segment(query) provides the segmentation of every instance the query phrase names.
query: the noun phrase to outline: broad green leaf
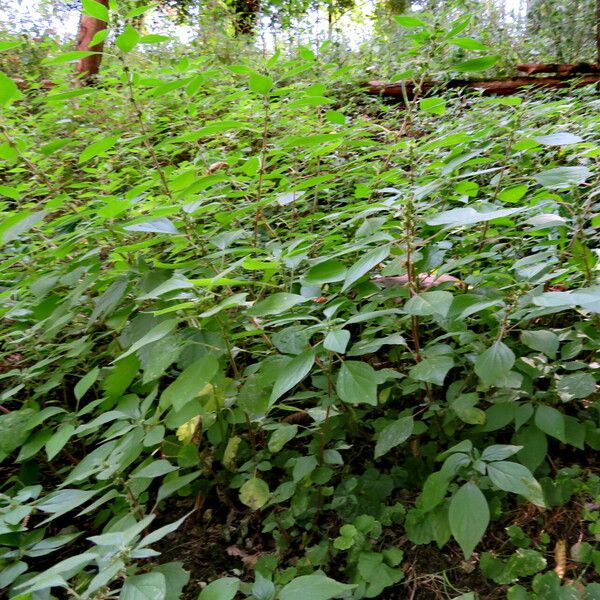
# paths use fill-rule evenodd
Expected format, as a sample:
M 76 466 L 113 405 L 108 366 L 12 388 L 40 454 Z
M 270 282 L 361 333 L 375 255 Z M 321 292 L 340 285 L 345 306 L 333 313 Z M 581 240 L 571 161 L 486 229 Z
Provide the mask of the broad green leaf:
M 0 52 L 3 52 L 21 46 L 22 42 L 20 41 L 13 41 L 8 40 L 0 42 Z
M 404 306 L 404 313 L 415 316 L 429 316 L 438 315 L 443 317 L 446 316 L 454 298 L 450 292 L 446 291 L 431 291 L 415 295 L 410 298 Z
M 10 78 L 2 72 L 0 72 L 0 106 L 7 106 L 11 102 L 19 98 L 21 94 L 15 82 Z
M 21 196 L 17 189 L 13 187 L 4 185 L 0 185 L 0 196 L 8 197 L 14 200 L 19 200 Z
M 373 406 L 377 406 L 377 375 L 372 366 L 365 362 L 351 361 L 345 361 L 342 365 L 337 378 L 336 389 L 339 396 L 346 403 L 355 405 L 365 403 Z
M 247 313 L 252 316 L 259 317 L 276 314 L 279 314 L 288 310 L 299 303 L 306 302 L 308 299 L 300 295 L 281 292 L 274 294 L 259 302 L 248 310 Z
M 587 167 L 581 166 L 575 166 L 569 167 L 565 166 L 546 170 L 534 175 L 534 179 L 543 186 L 549 189 L 565 189 L 585 183 L 591 176 L 591 172 Z
M 498 461 L 487 464 L 487 473 L 494 485 L 502 490 L 522 495 L 533 503 L 544 508 L 545 504 L 541 486 L 526 467 L 518 463 L 506 461 Z
M 533 296 L 533 303 L 538 306 L 564 309 L 578 306 L 595 313 L 600 313 L 600 287 L 592 287 L 588 288 L 582 288 L 578 290 L 559 292 L 545 292 L 537 296 Z
M 454 66 L 455 70 L 463 72 L 477 72 L 486 70 L 492 67 L 500 60 L 501 56 L 484 56 L 467 60 Z
M 330 331 L 325 338 L 323 345 L 326 350 L 343 354 L 346 350 L 348 344 L 351 336 L 350 331 L 343 329 Z
M 46 442 L 45 447 L 46 453 L 48 460 L 51 460 L 59 453 L 69 440 L 75 430 L 74 426 L 70 424 L 66 424 L 58 428 L 51 438 Z
M 449 403 L 451 408 L 463 422 L 474 425 L 483 425 L 486 421 L 486 415 L 484 411 L 476 407 L 479 400 L 479 397 L 477 393 L 468 393 L 464 394 L 460 394 Z
M 485 448 L 481 455 L 481 459 L 484 461 L 501 461 L 519 452 L 522 448 L 522 446 L 512 445 L 492 445 Z
M 566 132 L 556 132 L 558 133 L 534 137 L 535 141 L 547 146 L 562 146 L 575 144 L 583 142 L 583 140 L 580 136 Z
M 233 600 L 237 593 L 240 585 L 240 580 L 237 578 L 229 577 L 225 577 L 212 582 L 199 593 L 198 600 Z
M 200 314 L 200 318 L 207 318 L 211 317 L 228 308 L 231 308 L 241 306 L 244 304 L 247 294 L 243 293 L 241 294 L 235 294 L 230 297 L 227 297 L 223 300 L 211 308 L 205 311 Z
M 556 385 L 557 391 L 562 400 L 566 402 L 575 399 L 582 399 L 587 398 L 597 391 L 597 386 L 595 378 L 590 373 L 577 373 L 562 376 Z
M 186 474 L 187 475 L 179 476 L 178 474 L 170 475 L 167 482 L 166 480 L 158 490 L 156 502 L 157 504 L 163 500 L 169 497 L 177 491 L 189 484 L 194 480 L 198 478 L 202 473 L 200 470 L 195 472 Z
M 27 426 L 35 411 L 29 408 L 25 408 L 12 411 L 6 414 L 0 414 L 0 452 L 6 455 L 10 454 L 24 443 L 29 436 L 29 430 Z
M 381 430 L 378 436 L 374 456 L 376 459 L 384 455 L 392 449 L 407 440 L 412 433 L 414 426 L 414 422 L 412 416 L 407 416 L 399 419 L 389 424 Z
M 17 586 L 16 590 L 21 592 L 24 598 L 31 598 L 30 594 L 36 591 L 41 590 L 48 589 L 55 586 L 62 587 L 67 587 L 66 582 L 62 576 L 69 574 L 82 568 L 97 558 L 97 555 L 91 552 L 87 552 L 70 557 L 55 564 L 48 569 L 38 574 Z
M 92 143 L 84 150 L 83 150 L 79 156 L 79 164 L 83 163 L 95 157 L 102 156 L 116 144 L 119 139 L 119 136 L 110 136 Z
M 74 388 L 74 394 L 76 399 L 80 400 L 95 382 L 97 379 L 100 372 L 99 368 L 95 367 L 90 371 L 81 379 L 77 383 Z
M 117 357 L 114 362 L 118 362 L 130 355 L 133 354 L 146 345 L 157 341 L 170 334 L 175 328 L 178 322 L 176 319 L 171 319 L 161 322 L 155 326 L 146 334 L 139 339 L 122 354 Z
M 275 402 L 299 383 L 310 373 L 315 361 L 315 353 L 311 350 L 307 350 L 286 363 L 276 379 L 269 401 L 271 407 Z
M 454 365 L 454 359 L 449 356 L 441 355 L 439 356 L 433 356 L 423 359 L 410 369 L 409 373 L 411 378 L 415 380 L 438 385 L 443 385 L 446 375 Z
M 517 202 L 523 198 L 530 186 L 524 184 L 514 186 L 510 187 L 503 190 L 497 195 L 499 199 L 505 202 L 513 203 Z
M 148 5 L 144 5 L 133 8 L 126 13 L 126 19 L 131 19 L 135 17 L 139 16 L 152 9 L 156 7 L 156 4 L 150 4 Z
M 304 277 L 304 281 L 308 284 L 313 285 L 322 285 L 320 284 L 335 282 L 344 280 L 347 270 L 346 266 L 342 263 L 334 259 L 329 259 L 329 260 L 319 263 L 311 268 L 309 270 Z
M 122 52 L 127 53 L 134 49 L 140 39 L 140 35 L 138 33 L 131 25 L 127 24 L 124 29 L 123 32 L 116 37 L 115 42 L 117 46 Z
M 511 349 L 506 346 L 502 341 L 495 341 L 492 346 L 479 355 L 475 362 L 475 371 L 485 385 L 492 386 L 502 382 L 513 366 L 515 362 L 515 356 Z
M 165 217 L 160 217 L 153 219 L 144 221 L 125 226 L 123 229 L 127 231 L 134 231 L 164 234 L 178 234 L 179 230 L 177 228 L 172 222 L 171 220 Z
M 52 492 L 40 500 L 36 503 L 36 509 L 52 516 L 39 524 L 42 525 L 53 520 L 82 505 L 93 497 L 98 492 L 94 490 L 86 490 L 70 488 L 63 488 L 57 491 Z
M 466 37 L 458 37 L 456 38 L 452 38 L 448 40 L 449 43 L 456 46 L 464 49 L 473 50 L 480 50 L 484 51 L 489 50 L 488 46 L 474 39 Z
M 293 424 L 288 424 L 282 423 L 274 430 L 269 439 L 268 446 L 269 451 L 274 454 L 280 451 L 286 443 L 292 440 L 296 435 L 298 431 L 298 426 Z
M 167 588 L 164 575 L 159 572 L 153 571 L 151 572 L 127 577 L 120 594 L 119 600 L 164 600 Z
M 42 64 L 47 66 L 63 64 L 70 62 L 78 61 L 83 58 L 96 54 L 96 52 L 90 51 L 70 51 L 57 56 L 52 58 L 47 58 L 42 61 Z
M 470 207 L 453 209 L 441 212 L 427 219 L 427 224 L 432 225 L 457 226 L 468 226 L 510 216 L 525 211 L 523 207 L 508 209 L 500 209 L 492 211 L 483 212 L 479 212 Z
M 437 115 L 443 115 L 446 111 L 446 102 L 443 98 L 439 97 L 430 97 L 419 100 L 419 107 L 422 111 Z
M 325 113 L 326 119 L 330 122 L 339 125 L 346 125 L 346 118 L 344 114 L 338 111 L 330 110 Z
M 109 30 L 108 29 L 104 29 L 97 32 L 96 32 L 90 41 L 89 46 L 91 48 L 95 48 L 93 47 L 104 42 L 108 36 L 109 32 Z
M 179 519 L 173 522 L 163 526 L 153 531 L 141 539 L 136 548 L 142 548 L 151 545 L 164 538 L 165 536 L 179 528 L 190 514 L 190 512 Z
M 546 456 L 548 449 L 548 443 L 546 434 L 541 431 L 536 425 L 532 424 L 528 426 L 520 428 L 514 437 L 514 441 L 522 445 L 522 449 L 518 452 L 517 456 L 520 462 L 533 472 L 542 464 Z
M 163 574 L 166 580 L 167 592 L 164 600 L 180 600 L 184 588 L 188 583 L 190 578 L 190 574 L 184 567 L 183 562 L 167 562 L 154 567 L 152 572 L 159 572 Z
M 155 34 L 149 34 L 141 37 L 139 42 L 143 44 L 152 44 L 165 42 L 171 40 L 170 36 Z
M 477 486 L 471 482 L 467 482 L 453 495 L 449 507 L 448 518 L 451 532 L 461 548 L 466 561 L 470 558 L 476 546 L 482 539 L 490 520 L 490 513 L 486 498 Z
M 253 477 L 245 482 L 241 487 L 239 492 L 240 500 L 243 504 L 254 510 L 258 510 L 266 504 L 269 498 L 269 487 L 265 481 L 256 477 Z
M 408 15 L 394 15 L 394 20 L 400 25 L 407 28 L 424 27 L 428 27 L 427 23 L 420 18 Z
M 186 368 L 163 392 L 160 399 L 160 407 L 172 407 L 177 411 L 181 410 L 187 403 L 199 395 L 214 378 L 218 370 L 218 359 L 212 354 L 208 352 L 205 356 L 195 361 Z
M 44 210 L 32 213 L 28 212 L 18 212 L 12 216 L 5 219 L 0 224 L 0 239 L 5 243 L 19 238 L 21 234 L 25 233 L 34 227 L 44 219 L 47 213 Z
M 146 478 L 153 478 L 162 476 L 178 469 L 178 468 L 164 459 L 159 459 L 142 468 L 135 471 L 129 476 L 133 479 Z
M 93 0 L 82 0 L 83 11 L 82 11 L 84 15 L 88 15 L 105 22 L 108 22 L 109 16 L 108 8 L 102 4 Z
M 95 302 L 94 309 L 90 317 L 90 322 L 93 323 L 98 319 L 110 313 L 114 309 L 115 309 L 126 293 L 128 287 L 128 283 L 127 279 L 123 278 L 112 283 L 108 288 Z
M 443 472 L 439 471 L 431 474 L 426 479 L 418 501 L 418 507 L 425 512 L 429 512 L 441 503 L 445 499 L 450 481 L 448 477 Z
M 531 331 L 523 331 L 521 335 L 521 341 L 530 348 L 537 351 L 542 352 L 551 358 L 555 358 L 559 347 L 559 337 L 554 333 L 547 330 L 533 330 Z
M 265 95 L 269 93 L 273 86 L 273 81 L 270 77 L 257 73 L 252 73 L 249 78 L 249 86 L 252 91 L 258 94 Z
M 357 585 L 343 584 L 338 582 L 320 573 L 316 573 L 311 575 L 306 575 L 294 578 L 291 582 L 284 586 L 279 593 L 278 600 L 329 600 L 340 596 L 348 590 L 354 589 Z
M 545 433 L 565 443 L 567 442 L 566 437 L 566 426 L 564 416 L 557 410 L 551 406 L 543 405 L 539 405 L 536 410 L 535 417 L 535 423 L 538 428 Z
M 349 288 L 359 279 L 372 270 L 373 268 L 386 259 L 391 249 L 387 246 L 382 246 L 371 251 L 364 255 L 349 268 L 345 277 L 342 292 L 346 291 Z
M 292 479 L 294 483 L 298 483 L 303 479 L 307 477 L 314 472 L 318 465 L 317 458 L 313 455 L 306 456 L 302 456 L 295 459 L 294 466 L 292 473 Z

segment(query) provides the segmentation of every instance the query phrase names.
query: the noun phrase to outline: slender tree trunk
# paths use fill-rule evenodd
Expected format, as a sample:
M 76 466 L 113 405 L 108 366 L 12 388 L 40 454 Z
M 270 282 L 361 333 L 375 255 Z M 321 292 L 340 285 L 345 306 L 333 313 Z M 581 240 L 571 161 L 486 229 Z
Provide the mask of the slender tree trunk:
M 78 61 L 76 68 L 76 74 L 86 81 L 93 79 L 99 72 L 102 59 L 103 42 L 90 47 L 90 43 L 95 35 L 99 32 L 107 28 L 107 23 L 103 21 L 87 15 L 82 15 L 80 20 L 79 31 L 79 36 L 76 50 L 81 51 L 93 51 L 97 53 L 83 58 Z M 108 8 L 108 0 L 95 0 L 98 2 Z

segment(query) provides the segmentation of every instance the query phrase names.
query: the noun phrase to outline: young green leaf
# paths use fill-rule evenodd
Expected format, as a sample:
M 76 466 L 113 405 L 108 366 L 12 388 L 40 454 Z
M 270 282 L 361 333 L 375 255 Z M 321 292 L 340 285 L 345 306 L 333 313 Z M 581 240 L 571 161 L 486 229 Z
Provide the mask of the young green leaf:
M 586 182 L 591 176 L 591 172 L 587 167 L 581 166 L 564 166 L 546 170 L 534 175 L 534 179 L 541 185 L 549 189 L 567 189 L 571 187 L 580 185 Z
M 325 338 L 323 344 L 324 348 L 332 352 L 336 352 L 341 354 L 345 353 L 348 344 L 351 336 L 350 331 L 343 329 L 330 331 Z
M 487 473 L 494 485 L 502 490 L 522 495 L 533 503 L 541 507 L 545 507 L 544 499 L 542 489 L 540 485 L 527 468 L 520 464 L 508 461 L 491 462 L 487 466 Z
M 411 378 L 417 381 L 439 385 L 443 385 L 445 379 L 447 374 L 454 365 L 454 359 L 450 356 L 441 355 L 424 358 L 410 369 L 409 374 Z
M 471 482 L 467 482 L 453 495 L 449 507 L 448 518 L 451 531 L 463 552 L 465 560 L 469 559 L 475 547 L 482 539 L 490 520 L 490 513 L 486 498 L 477 486 Z
M 0 106 L 7 106 L 11 102 L 17 99 L 21 95 L 15 82 L 10 78 L 2 72 L 0 72 Z
M 597 391 L 597 386 L 595 378 L 590 373 L 576 373 L 562 376 L 559 380 L 556 386 L 559 395 L 563 401 L 569 401 L 575 399 L 586 399 Z
M 305 378 L 310 373 L 315 361 L 315 355 L 313 350 L 307 350 L 286 363 L 276 380 L 270 397 L 269 404 L 271 406 L 281 397 L 293 388 Z
M 477 72 L 489 69 L 493 66 L 500 60 L 501 56 L 484 56 L 465 61 L 458 64 L 454 67 L 454 69 L 463 72 Z
M 495 341 L 490 347 L 478 356 L 475 363 L 475 371 L 485 385 L 492 386 L 503 380 L 515 363 L 515 354 L 501 341 Z
M 86 15 L 91 16 L 101 21 L 108 22 L 109 16 L 108 8 L 104 5 L 94 0 L 82 0 L 83 14 Z
M 392 449 L 407 440 L 412 433 L 414 426 L 414 422 L 412 416 L 407 416 L 399 419 L 389 424 L 381 430 L 378 436 L 374 455 L 375 459 L 379 458 L 384 455 Z
M 134 49 L 138 43 L 140 39 L 140 35 L 138 33 L 131 25 L 127 24 L 124 29 L 122 33 L 117 36 L 115 42 L 117 46 L 123 53 L 127 53 Z
M 102 156 L 116 144 L 119 139 L 119 136 L 110 136 L 92 143 L 84 150 L 83 150 L 79 156 L 79 164 L 83 163 L 95 157 Z
M 341 595 L 348 590 L 352 590 L 358 586 L 347 584 L 343 584 L 325 576 L 323 573 L 313 573 L 315 574 L 297 577 L 283 587 L 279 593 L 278 600 L 319 600 L 330 600 Z
M 191 364 L 163 391 L 160 401 L 160 406 L 164 408 L 172 407 L 177 411 L 181 410 L 187 403 L 199 395 L 202 390 L 212 381 L 218 370 L 218 362 L 213 354 L 206 354 L 205 356 L 195 361 Z
M 566 443 L 566 427 L 564 415 L 551 406 L 543 405 L 539 405 L 536 410 L 535 417 L 535 423 L 539 430 L 565 443 Z
M 156 600 L 160 598 L 165 598 L 167 589 L 165 576 L 161 572 L 152 571 L 144 574 L 127 577 L 124 584 L 119 597 L 120 600 Z
M 249 86 L 252 91 L 258 94 L 264 95 L 268 95 L 273 86 L 273 81 L 270 77 L 257 73 L 251 73 L 249 79 Z
M 354 283 L 380 263 L 389 255 L 390 249 L 388 246 L 383 246 L 370 251 L 364 255 L 348 269 L 344 281 L 342 288 L 342 292 L 346 291 Z
M 428 26 L 426 22 L 416 17 L 408 15 L 395 15 L 394 18 L 396 22 L 402 26 L 407 28 L 424 27 Z
M 247 314 L 256 317 L 261 317 L 269 315 L 279 314 L 288 310 L 298 304 L 307 301 L 305 297 L 297 294 L 283 293 L 284 292 L 271 295 L 259 302 L 247 311 Z
M 336 389 L 339 396 L 346 403 L 355 405 L 365 403 L 373 406 L 377 406 L 377 376 L 375 370 L 368 363 L 355 361 L 345 361 L 342 365 L 337 378 Z
M 521 335 L 521 341 L 530 348 L 537 351 L 542 352 L 551 358 L 555 358 L 557 352 L 559 347 L 559 338 L 555 333 L 545 330 L 536 330 L 532 331 L 523 331 Z

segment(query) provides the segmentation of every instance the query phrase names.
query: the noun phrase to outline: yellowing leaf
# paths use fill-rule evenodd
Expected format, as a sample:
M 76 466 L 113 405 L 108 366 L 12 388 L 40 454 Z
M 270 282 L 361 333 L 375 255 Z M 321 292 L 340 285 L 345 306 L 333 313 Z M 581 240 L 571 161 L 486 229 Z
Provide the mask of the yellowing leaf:
M 259 478 L 253 477 L 244 483 L 240 489 L 240 502 L 254 510 L 258 510 L 265 505 L 269 497 L 269 489 L 267 483 Z
M 229 439 L 223 455 L 223 465 L 228 469 L 232 471 L 236 470 L 235 469 L 235 458 L 242 439 L 238 436 L 234 436 Z
M 177 438 L 183 443 L 187 444 L 191 443 L 195 433 L 200 423 L 201 418 L 199 415 L 194 417 L 176 429 L 176 434 Z

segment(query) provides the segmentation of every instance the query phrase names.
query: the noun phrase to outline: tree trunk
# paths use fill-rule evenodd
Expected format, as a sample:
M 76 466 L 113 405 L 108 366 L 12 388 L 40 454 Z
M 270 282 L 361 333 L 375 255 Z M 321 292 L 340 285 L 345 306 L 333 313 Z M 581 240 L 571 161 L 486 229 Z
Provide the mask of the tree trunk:
M 471 80 L 455 79 L 444 82 L 438 82 L 426 81 L 421 83 L 418 88 L 413 81 L 390 83 L 375 81 L 368 82 L 367 93 L 390 97 L 397 97 L 401 101 L 406 95 L 409 99 L 426 96 L 433 91 L 456 89 L 470 90 L 483 95 L 512 95 L 529 88 L 558 88 L 579 87 L 600 82 L 600 74 L 589 74 L 573 78 L 556 76 L 548 77 L 537 77 L 527 76 L 488 80 Z
M 76 68 L 76 72 L 83 80 L 88 82 L 94 78 L 98 73 L 102 59 L 103 42 L 90 47 L 90 43 L 95 35 L 99 32 L 107 28 L 107 23 L 97 18 L 86 15 L 82 15 L 80 20 L 79 31 L 79 36 L 76 50 L 81 51 L 92 51 L 97 53 L 83 58 L 78 61 Z M 98 2 L 108 8 L 108 0 L 95 0 Z

